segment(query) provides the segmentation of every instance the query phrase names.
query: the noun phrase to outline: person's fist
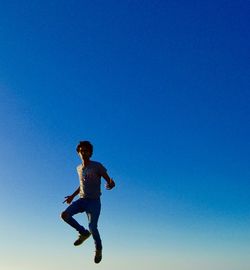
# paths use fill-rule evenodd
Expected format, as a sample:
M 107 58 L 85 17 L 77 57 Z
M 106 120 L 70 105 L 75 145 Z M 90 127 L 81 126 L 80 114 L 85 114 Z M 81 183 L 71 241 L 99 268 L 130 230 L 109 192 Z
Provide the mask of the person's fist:
M 113 179 L 110 179 L 110 182 L 106 184 L 106 189 L 109 190 L 110 190 L 115 187 L 115 183 Z

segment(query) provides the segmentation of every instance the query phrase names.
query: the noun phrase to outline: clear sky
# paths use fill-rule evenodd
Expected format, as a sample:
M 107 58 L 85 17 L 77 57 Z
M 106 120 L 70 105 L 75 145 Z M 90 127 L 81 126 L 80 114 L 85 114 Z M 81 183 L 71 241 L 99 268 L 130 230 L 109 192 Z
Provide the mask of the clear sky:
M 250 171 L 249 167 L 250 139 L 250 59 L 249 55 L 250 43 L 250 1 L 204 1 L 114 0 L 99 1 L 29 0 L 23 1 L 12 0 L 0 2 L 0 209 L 1 213 L 0 232 L 0 270 L 66 270 L 70 269 L 137 270 L 248 270 L 250 263 Z M 59 218 L 60 213 L 66 206 L 62 204 L 65 196 L 73 192 L 78 185 L 76 167 L 80 161 L 74 149 L 80 140 L 90 140 L 94 145 L 93 159 L 102 162 L 118 185 L 113 191 L 106 191 L 103 187 L 102 210 L 99 225 L 104 247 L 103 261 L 98 266 L 93 263 L 94 245 L 91 238 L 83 247 L 75 248 L 72 244 L 78 234 Z M 86 217 L 79 215 L 76 219 L 86 224 Z

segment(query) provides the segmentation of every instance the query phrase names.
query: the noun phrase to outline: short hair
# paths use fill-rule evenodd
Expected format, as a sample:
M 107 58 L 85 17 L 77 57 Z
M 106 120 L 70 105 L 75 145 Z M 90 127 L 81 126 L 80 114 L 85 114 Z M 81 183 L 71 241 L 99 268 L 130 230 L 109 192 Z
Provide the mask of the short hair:
M 88 141 L 80 141 L 76 148 L 76 150 L 79 154 L 80 148 L 84 147 L 89 151 L 91 156 L 92 156 L 93 152 L 93 145 Z

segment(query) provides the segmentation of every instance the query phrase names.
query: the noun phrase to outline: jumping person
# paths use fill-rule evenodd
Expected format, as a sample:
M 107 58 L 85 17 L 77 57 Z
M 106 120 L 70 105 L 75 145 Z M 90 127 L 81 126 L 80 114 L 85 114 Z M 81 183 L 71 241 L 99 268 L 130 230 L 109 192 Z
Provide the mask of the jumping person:
M 93 238 L 95 243 L 95 255 L 94 259 L 95 263 L 99 263 L 102 258 L 102 243 L 98 229 L 98 219 L 100 214 L 101 206 L 100 196 L 101 194 L 101 178 L 103 177 L 106 181 L 106 189 L 110 190 L 115 187 L 115 183 L 113 179 L 108 176 L 106 168 L 99 162 L 90 160 L 93 153 L 93 148 L 92 144 L 88 141 L 81 141 L 77 146 L 76 150 L 82 162 L 81 164 L 77 166 L 77 171 L 79 176 L 79 180 L 80 184 L 73 194 L 65 197 L 65 202 L 70 205 L 61 214 L 61 218 L 79 232 L 79 237 L 74 243 L 75 246 L 82 244 L 91 234 Z M 86 212 L 88 218 L 89 226 L 89 230 L 80 225 L 73 217 L 76 214 Z M 78 193 L 80 198 L 72 203 L 74 197 L 78 195 Z

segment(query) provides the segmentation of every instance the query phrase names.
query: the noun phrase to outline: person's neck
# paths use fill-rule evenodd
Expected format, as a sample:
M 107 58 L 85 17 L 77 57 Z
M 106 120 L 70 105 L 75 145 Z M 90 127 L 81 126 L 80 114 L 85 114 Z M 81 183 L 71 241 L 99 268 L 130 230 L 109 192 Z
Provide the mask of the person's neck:
M 84 160 L 83 158 L 82 162 L 83 166 L 84 167 L 88 166 L 89 162 L 90 164 L 90 159 L 86 159 Z

